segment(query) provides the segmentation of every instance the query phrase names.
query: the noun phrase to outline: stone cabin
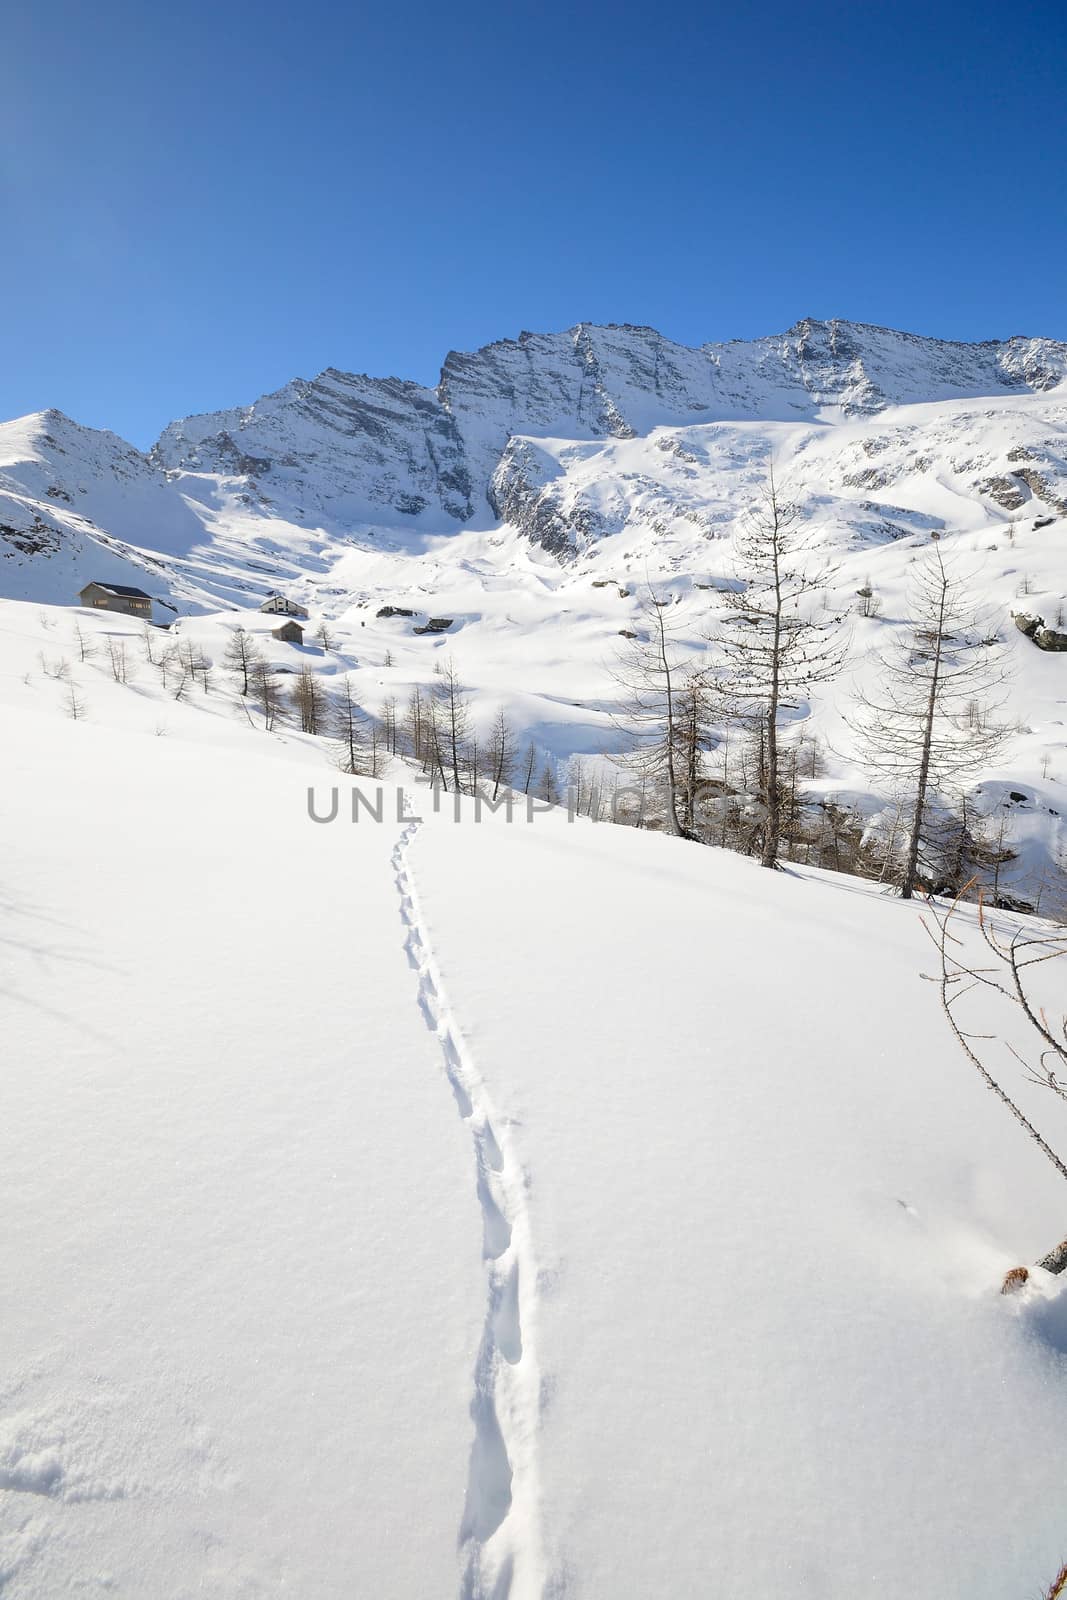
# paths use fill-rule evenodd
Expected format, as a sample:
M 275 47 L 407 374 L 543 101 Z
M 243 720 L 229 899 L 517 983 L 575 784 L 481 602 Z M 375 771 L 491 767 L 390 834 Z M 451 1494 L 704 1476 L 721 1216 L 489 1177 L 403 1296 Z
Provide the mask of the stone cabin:
M 275 593 L 271 595 L 261 604 L 259 609 L 263 613 L 273 614 L 299 618 L 307 620 L 309 611 L 298 603 L 279 594 Z
M 140 618 L 145 621 L 151 620 L 152 608 L 152 598 L 139 588 L 120 584 L 106 583 L 93 580 L 79 592 L 79 601 L 82 606 L 100 609 Z
M 293 620 L 288 620 L 278 627 L 271 630 L 271 636 L 276 639 L 293 644 L 302 645 L 303 641 L 303 630 L 299 623 Z

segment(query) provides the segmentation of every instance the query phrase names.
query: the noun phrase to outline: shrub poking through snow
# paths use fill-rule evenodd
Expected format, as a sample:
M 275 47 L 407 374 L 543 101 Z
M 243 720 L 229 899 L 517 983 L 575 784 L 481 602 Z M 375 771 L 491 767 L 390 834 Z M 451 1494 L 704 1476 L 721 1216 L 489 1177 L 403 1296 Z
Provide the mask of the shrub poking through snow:
M 1065 1563 L 1060 1570 L 1047 1591 L 1044 1600 L 1062 1600 L 1062 1597 L 1067 1596 L 1067 1563 Z

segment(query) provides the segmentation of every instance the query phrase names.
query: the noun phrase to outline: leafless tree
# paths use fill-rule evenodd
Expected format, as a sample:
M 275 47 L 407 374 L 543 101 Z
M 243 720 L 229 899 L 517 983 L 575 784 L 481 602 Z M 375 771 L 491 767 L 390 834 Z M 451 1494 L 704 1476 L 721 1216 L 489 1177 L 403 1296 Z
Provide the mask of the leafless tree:
M 326 688 L 317 675 L 305 665 L 295 677 L 289 698 L 302 732 L 314 735 L 325 734 L 329 729 L 330 703 Z
M 377 718 L 369 715 L 368 720 L 367 747 L 370 775 L 376 779 L 380 774 L 385 750 L 385 743 L 382 725 Z
M 382 703 L 380 715 L 382 734 L 386 750 L 392 757 L 398 753 L 398 704 L 395 696 L 390 696 Z
M 250 667 L 250 685 L 252 695 L 263 718 L 264 731 L 271 732 L 284 714 L 284 700 L 280 680 L 265 659 L 260 658 Z
M 127 649 L 127 641 L 123 638 L 118 638 L 110 634 L 107 638 L 107 651 L 110 668 L 114 681 L 123 684 L 127 683 L 130 673 Z
M 340 687 L 334 699 L 331 733 L 339 741 L 340 749 L 339 765 L 346 774 L 356 774 L 366 771 L 367 759 L 367 719 L 354 695 L 351 676 L 346 674 L 341 678 Z
M 149 623 L 145 623 L 142 630 L 142 641 L 147 662 L 153 666 L 157 666 L 156 647 L 160 640 L 160 632 Z
M 411 692 L 405 714 L 402 733 L 411 756 L 415 760 L 423 762 L 425 757 L 425 747 L 424 724 L 425 715 L 423 698 L 419 686 L 415 685 Z
M 82 627 L 77 621 L 74 626 L 74 636 L 78 652 L 78 659 L 82 663 L 93 658 L 96 654 L 96 648 L 91 636 Z
M 71 671 L 70 663 L 64 656 L 54 659 L 46 657 L 43 651 L 38 654 L 39 665 L 43 674 L 47 677 L 58 680 L 63 680 L 69 678 Z
M 431 784 L 440 784 L 447 791 L 448 785 L 446 773 L 447 747 L 447 730 L 442 706 L 437 694 L 430 694 L 424 703 L 421 720 L 422 734 L 422 748 L 421 757 L 424 769 L 429 773 Z
M 976 600 L 964 575 L 945 559 L 937 542 L 915 567 L 910 604 L 913 623 L 879 659 L 875 685 L 860 696 L 858 709 L 850 723 L 867 768 L 907 799 L 907 826 L 901 886 L 902 898 L 911 899 L 920 883 L 922 843 L 935 798 L 954 795 L 1001 749 L 1006 732 L 987 714 L 974 718 L 975 701 L 987 709 L 1003 674 L 988 616 Z
M 880 598 L 868 578 L 856 593 L 861 603 L 859 609 L 861 615 L 865 618 L 876 617 L 880 615 L 882 607 Z
M 583 803 L 588 804 L 589 786 L 586 781 L 585 767 L 580 757 L 574 755 L 567 765 L 567 785 L 568 803 L 575 815 L 582 815 Z
M 523 786 L 523 792 L 528 795 L 530 791 L 537 759 L 537 751 L 534 742 L 530 740 L 523 758 L 522 778 Z
M 254 639 L 242 625 L 238 624 L 232 631 L 224 656 L 224 665 L 241 679 L 241 695 L 248 696 L 252 670 L 260 658 L 261 653 Z
M 472 730 L 466 744 L 464 754 L 464 770 L 468 792 L 473 795 L 477 792 L 481 774 L 481 767 L 484 754 L 479 742 L 476 731 Z
M 501 788 L 509 785 L 515 760 L 515 735 L 504 710 L 500 708 L 493 726 L 488 753 L 488 778 L 493 783 L 492 799 L 496 800 Z
M 673 718 L 675 749 L 673 767 L 683 835 L 692 838 L 700 836 L 699 819 L 697 813 L 698 798 L 705 775 L 704 768 L 706 756 L 719 743 L 719 736 L 712 724 L 710 701 L 703 675 L 696 671 L 688 671 L 675 701 Z
M 760 864 L 771 869 L 777 865 L 781 841 L 783 800 L 780 726 L 783 716 L 806 706 L 813 686 L 837 674 L 845 652 L 839 618 L 826 612 L 824 596 L 830 573 L 815 566 L 811 535 L 803 524 L 800 507 L 781 498 L 772 469 L 762 494 L 741 519 L 735 531 L 734 553 L 740 587 L 720 593 L 725 614 L 713 641 L 717 648 L 709 680 L 734 717 L 761 729 L 760 800 Z
M 550 757 L 546 757 L 539 782 L 539 795 L 542 800 L 551 804 L 559 804 L 559 788 L 554 764 Z
M 155 664 L 160 674 L 161 683 L 164 691 L 168 689 L 170 679 L 179 666 L 177 646 L 169 642 L 156 658 Z
M 440 684 L 436 688 L 435 698 L 439 717 L 439 728 L 445 760 L 452 775 L 455 791 L 459 792 L 461 788 L 460 772 L 464 764 L 467 745 L 471 735 L 471 723 L 468 696 L 462 685 L 453 659 L 449 657 L 442 667 Z
M 330 652 L 335 648 L 336 636 L 326 619 L 322 619 L 315 632 L 314 637 L 321 645 L 325 652 Z
M 177 660 L 183 678 L 195 684 L 199 680 L 206 694 L 210 686 L 210 662 L 199 645 L 191 641 L 182 640 L 177 647 Z
M 84 719 L 87 715 L 87 705 L 74 680 L 70 678 L 67 683 L 64 704 L 67 716 L 76 721 Z
M 676 644 L 667 615 L 671 601 L 656 596 L 650 586 L 642 606 L 643 629 L 629 637 L 619 651 L 612 675 L 624 696 L 615 723 L 628 737 L 629 747 L 618 759 L 643 776 L 663 781 L 666 803 L 665 825 L 672 834 L 685 836 L 692 831 L 684 825 L 682 813 L 682 776 L 679 769 L 686 761 L 682 733 L 683 703 L 693 704 L 700 691 L 690 656 Z
M 821 776 L 825 768 L 823 748 L 816 736 L 802 733 L 797 742 L 796 748 L 799 770 L 806 779 L 813 780 Z

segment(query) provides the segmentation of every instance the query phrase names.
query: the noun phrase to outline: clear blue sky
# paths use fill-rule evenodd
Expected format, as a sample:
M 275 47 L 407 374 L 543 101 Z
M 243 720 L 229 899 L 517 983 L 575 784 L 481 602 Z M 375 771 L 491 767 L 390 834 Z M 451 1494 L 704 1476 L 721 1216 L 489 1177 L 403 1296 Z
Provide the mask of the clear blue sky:
M 445 351 L 583 320 L 647 322 L 688 343 L 781 330 L 803 315 L 847 317 L 964 339 L 1032 332 L 1067 338 L 1067 27 L 1062 0 L 870 3 L 662 4 L 412 0 L 407 5 L 330 2 L 136 5 L 118 0 L 10 0 L 0 72 L 2 215 L 0 417 L 53 406 L 146 445 L 172 416 L 238 403 L 327 365 L 435 382 Z

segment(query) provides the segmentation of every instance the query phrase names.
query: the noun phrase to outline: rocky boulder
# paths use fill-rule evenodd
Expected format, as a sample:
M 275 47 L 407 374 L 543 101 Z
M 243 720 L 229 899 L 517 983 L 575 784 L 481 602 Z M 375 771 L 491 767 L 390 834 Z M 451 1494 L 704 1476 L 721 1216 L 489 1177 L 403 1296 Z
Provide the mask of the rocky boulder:
M 1067 652 L 1067 633 L 1046 627 L 1043 618 L 1030 616 L 1023 613 L 1013 614 L 1013 619 L 1018 629 L 1041 650 L 1053 652 Z

